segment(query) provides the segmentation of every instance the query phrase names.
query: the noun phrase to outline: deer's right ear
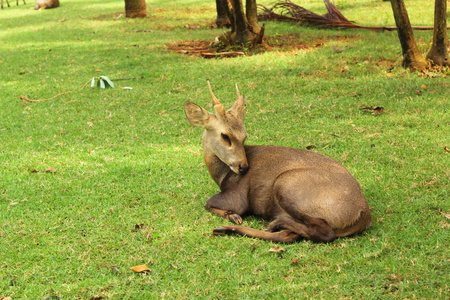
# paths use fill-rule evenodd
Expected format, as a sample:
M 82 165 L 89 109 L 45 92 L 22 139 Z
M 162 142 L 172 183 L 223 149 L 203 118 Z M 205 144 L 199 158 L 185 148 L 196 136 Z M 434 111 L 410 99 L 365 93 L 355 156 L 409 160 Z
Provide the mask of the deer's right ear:
M 191 102 L 185 102 L 184 106 L 185 112 L 186 115 L 190 123 L 195 126 L 206 126 L 210 118 L 210 113 L 201 107 Z

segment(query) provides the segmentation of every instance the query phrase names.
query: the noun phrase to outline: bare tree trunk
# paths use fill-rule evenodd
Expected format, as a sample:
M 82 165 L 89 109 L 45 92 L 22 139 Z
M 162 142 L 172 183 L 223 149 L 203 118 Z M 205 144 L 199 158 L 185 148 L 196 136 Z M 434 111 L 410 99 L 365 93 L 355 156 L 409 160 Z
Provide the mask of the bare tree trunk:
M 449 66 L 449 55 L 447 49 L 447 21 L 446 23 L 447 15 L 446 16 L 447 8 L 447 0 L 435 0 L 434 24 L 433 41 L 432 46 L 426 58 L 432 61 L 434 65 L 441 66 Z
M 147 16 L 147 13 L 145 0 L 125 0 L 125 4 L 126 16 L 128 18 L 135 18 L 139 17 L 143 18 Z
M 260 31 L 260 27 L 258 24 L 257 11 L 257 7 L 256 0 L 246 0 L 246 13 L 247 19 L 249 23 L 252 27 L 254 33 L 259 33 Z
M 232 7 L 230 16 L 232 31 L 224 36 L 228 44 L 244 44 L 250 42 L 253 44 L 255 40 L 262 41 L 262 38 L 259 34 L 261 29 L 257 23 L 257 11 L 256 0 L 247 0 L 246 5 L 246 12 L 244 12 L 244 8 L 242 0 L 230 0 L 231 5 Z
M 229 11 L 228 0 L 216 0 L 216 7 L 217 13 L 216 24 L 219 28 L 222 27 L 229 27 L 231 23 L 229 17 Z
M 397 30 L 402 49 L 404 59 L 403 62 L 403 66 L 412 70 L 423 71 L 428 67 L 428 63 L 425 59 L 421 54 L 417 46 L 411 25 L 409 19 L 407 11 L 403 0 L 391 0 L 392 7 L 397 28 Z

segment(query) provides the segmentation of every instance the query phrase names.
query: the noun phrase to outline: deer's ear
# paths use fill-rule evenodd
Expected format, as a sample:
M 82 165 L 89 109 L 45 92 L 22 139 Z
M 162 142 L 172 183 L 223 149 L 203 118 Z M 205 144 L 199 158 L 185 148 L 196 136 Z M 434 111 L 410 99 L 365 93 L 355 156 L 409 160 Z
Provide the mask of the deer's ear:
M 185 112 L 186 115 L 190 123 L 195 126 L 206 126 L 208 123 L 210 119 L 211 114 L 201 107 L 191 102 L 185 102 L 184 106 Z

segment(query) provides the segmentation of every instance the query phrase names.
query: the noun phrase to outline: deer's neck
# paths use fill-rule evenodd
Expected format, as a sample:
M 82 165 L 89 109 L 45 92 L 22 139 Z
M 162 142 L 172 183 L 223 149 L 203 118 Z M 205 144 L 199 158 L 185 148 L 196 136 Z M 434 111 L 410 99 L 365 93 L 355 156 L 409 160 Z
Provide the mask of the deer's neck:
M 230 173 L 232 173 L 231 169 L 224 163 L 207 147 L 203 143 L 203 154 L 205 162 L 206 165 L 211 176 L 218 186 L 222 189 L 222 188 L 224 184 L 224 180 L 228 177 Z

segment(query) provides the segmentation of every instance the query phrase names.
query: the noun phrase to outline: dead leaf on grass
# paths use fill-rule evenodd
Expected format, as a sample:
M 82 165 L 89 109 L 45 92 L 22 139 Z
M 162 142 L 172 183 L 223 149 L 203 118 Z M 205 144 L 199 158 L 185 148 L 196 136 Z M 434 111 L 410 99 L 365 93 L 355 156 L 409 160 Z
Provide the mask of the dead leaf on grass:
M 145 227 L 145 224 L 136 224 L 135 227 L 136 228 L 132 230 L 132 232 L 136 232 L 141 229 Z
M 446 146 L 443 147 L 445 151 L 450 153 L 450 149 Z
M 441 214 L 445 217 L 449 219 L 450 219 L 450 214 L 444 213 L 441 208 L 439 210 L 440 214 Z
M 299 261 L 301 261 L 297 258 L 293 259 L 290 261 L 294 264 L 298 264 Z
M 286 252 L 286 249 L 285 249 L 281 247 L 272 247 L 274 248 L 270 248 L 269 251 L 269 252 L 280 253 Z
M 360 107 L 360 111 L 361 110 L 371 111 L 374 115 L 380 114 L 384 112 L 384 107 L 372 106 L 370 107 Z
M 144 264 L 145 265 L 141 265 L 135 266 L 130 268 L 131 270 L 138 273 L 147 272 L 151 272 L 151 269 L 149 268 Z
M 58 171 L 56 169 L 52 167 L 48 167 L 45 171 L 45 172 L 49 172 L 54 173 Z
M 30 173 L 38 173 L 38 170 L 34 169 L 30 171 L 32 172 Z

